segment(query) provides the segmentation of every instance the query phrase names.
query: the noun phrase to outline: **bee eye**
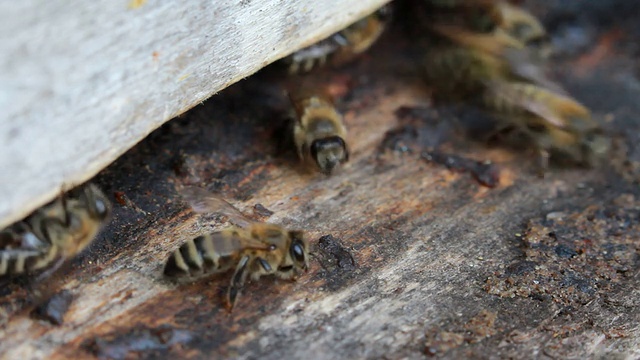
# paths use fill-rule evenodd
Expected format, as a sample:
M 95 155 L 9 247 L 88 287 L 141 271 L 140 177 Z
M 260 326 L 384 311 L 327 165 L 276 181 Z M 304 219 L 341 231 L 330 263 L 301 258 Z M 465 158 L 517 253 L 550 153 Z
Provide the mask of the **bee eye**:
M 304 250 L 300 243 L 296 242 L 292 246 L 290 251 L 292 256 L 296 262 L 300 263 L 304 263 L 305 261 L 305 257 Z

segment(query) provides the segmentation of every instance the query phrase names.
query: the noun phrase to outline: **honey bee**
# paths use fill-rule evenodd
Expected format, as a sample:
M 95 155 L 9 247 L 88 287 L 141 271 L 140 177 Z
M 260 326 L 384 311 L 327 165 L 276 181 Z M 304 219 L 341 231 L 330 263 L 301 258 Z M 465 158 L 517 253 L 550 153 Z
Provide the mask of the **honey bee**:
M 342 115 L 336 109 L 332 102 L 325 96 L 314 95 L 306 96 L 299 98 L 290 97 L 295 111 L 295 117 L 293 129 L 293 138 L 300 159 L 309 163 L 314 163 L 323 174 L 330 175 L 338 165 L 345 163 L 349 160 L 349 152 L 346 140 L 347 130 L 344 124 Z
M 352 60 L 358 55 L 370 48 L 379 38 L 386 27 L 390 17 L 391 8 L 387 4 L 372 14 L 358 21 L 344 29 L 314 44 L 300 50 L 292 54 L 283 60 L 288 66 L 288 70 L 289 74 L 293 74 L 306 73 L 317 67 L 323 66 L 328 62 L 336 66 L 342 65 Z
M 493 111 L 496 118 L 501 119 L 504 124 L 511 126 L 530 138 L 536 144 L 541 154 L 541 168 L 546 170 L 550 153 L 557 153 L 565 156 L 577 163 L 592 166 L 608 152 L 610 145 L 609 140 L 604 134 L 598 123 L 592 118 L 589 110 L 573 99 L 533 84 L 502 81 L 494 81 L 489 84 L 484 96 L 484 105 Z
M 472 33 L 462 29 L 446 25 L 434 25 L 432 29 L 449 39 L 453 43 L 433 46 L 428 52 L 423 62 L 424 78 L 437 89 L 436 95 L 446 97 L 452 100 L 474 100 L 486 87 L 486 83 L 495 80 L 508 80 L 522 82 L 528 82 L 542 86 L 560 94 L 566 93 L 562 87 L 547 77 L 545 65 L 541 58 L 532 55 L 530 49 L 525 47 L 516 40 L 504 34 L 482 34 Z
M 5 229 L 0 232 L 0 277 L 25 274 L 44 271 L 39 277 L 45 277 L 57 270 L 64 260 L 72 258 L 86 248 L 93 240 L 110 215 L 111 206 L 109 201 L 98 187 L 92 184 L 88 184 L 61 196 L 50 203 L 37 210 L 25 219 Z
M 486 82 L 493 79 L 502 77 L 503 65 L 499 59 L 472 49 L 462 47 L 442 46 L 431 49 L 423 62 L 423 67 L 425 80 L 436 89 L 435 96 L 448 101 L 473 101 L 482 93 L 486 86 Z
M 524 45 L 528 45 L 538 42 L 548 40 L 546 30 L 537 18 L 522 8 L 511 4 L 505 1 L 487 0 L 429 0 L 427 2 L 430 24 L 445 24 L 467 30 L 474 33 L 493 34 L 502 33 L 508 36 Z
M 425 76 L 436 88 L 436 95 L 449 100 L 467 101 L 489 111 L 498 122 L 499 130 L 509 130 L 532 141 L 540 153 L 541 169 L 547 169 L 550 154 L 560 154 L 576 163 L 592 166 L 608 151 L 609 141 L 596 121 L 592 119 L 590 111 L 568 95 L 564 89 L 546 76 L 545 62 L 547 55 L 543 44 L 547 39 L 545 30 L 538 20 L 526 11 L 502 2 L 495 2 L 495 8 L 499 10 L 500 16 L 494 16 L 495 27 L 480 31 L 465 24 L 436 21 L 428 26 L 436 36 L 436 46 L 427 53 L 424 64 Z M 467 6 L 486 4 L 472 2 Z
M 543 176 L 549 165 L 549 158 L 566 160 L 572 163 L 590 167 L 597 165 L 609 151 L 611 144 L 610 139 L 598 128 L 582 133 L 555 127 L 546 122 L 542 118 L 534 116 L 524 116 L 517 120 L 521 124 L 512 128 L 519 135 L 524 135 L 525 139 L 531 141 L 538 151 L 539 155 L 539 175 Z
M 437 23 L 453 25 L 467 29 L 471 31 L 484 33 L 493 31 L 503 20 L 502 18 L 503 14 L 497 6 L 495 0 L 425 0 L 427 19 L 425 23 L 433 24 Z
M 501 1 L 496 4 L 498 10 L 501 14 L 500 28 L 504 30 L 508 34 L 515 39 L 526 45 L 534 44 L 538 42 L 544 42 L 548 41 L 548 37 L 545 28 L 537 18 L 527 11 L 522 8 L 513 5 L 503 1 Z
M 221 198 L 202 189 L 190 187 L 181 191 L 183 196 L 196 212 L 205 213 L 219 213 L 228 217 L 236 226 L 201 236 L 186 242 L 170 255 L 164 268 L 164 274 L 169 277 L 193 277 L 201 275 L 224 272 L 235 267 L 227 293 L 227 308 L 232 311 L 242 287 L 249 275 L 254 282 L 264 275 L 275 275 L 283 279 L 294 279 L 301 270 L 308 271 L 308 243 L 303 231 L 291 230 L 275 224 L 254 222 L 248 219 L 237 209 Z

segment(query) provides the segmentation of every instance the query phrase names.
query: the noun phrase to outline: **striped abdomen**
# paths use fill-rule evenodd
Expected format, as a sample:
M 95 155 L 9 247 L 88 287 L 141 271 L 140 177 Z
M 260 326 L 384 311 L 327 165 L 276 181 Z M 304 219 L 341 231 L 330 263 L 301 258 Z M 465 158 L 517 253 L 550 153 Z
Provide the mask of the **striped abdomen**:
M 171 254 L 164 268 L 164 274 L 168 276 L 175 277 L 194 276 L 209 273 L 221 272 L 227 270 L 233 266 L 237 257 L 238 253 L 225 254 L 218 249 L 220 242 L 219 233 L 214 233 L 201 236 L 186 242 Z
M 22 275 L 40 270 L 53 263 L 57 257 L 60 249 L 54 245 L 46 249 L 40 250 L 12 249 L 4 250 L 0 251 L 0 276 L 9 276 Z

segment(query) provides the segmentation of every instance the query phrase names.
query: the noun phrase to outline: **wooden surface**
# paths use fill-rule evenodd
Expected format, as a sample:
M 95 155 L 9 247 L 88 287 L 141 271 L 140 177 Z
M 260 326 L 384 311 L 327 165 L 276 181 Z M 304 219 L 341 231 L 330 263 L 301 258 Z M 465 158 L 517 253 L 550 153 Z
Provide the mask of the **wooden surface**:
M 0 106 L 3 110 L 0 119 L 0 222 L 3 227 L 25 216 L 60 193 L 61 188 L 68 189 L 90 178 L 164 122 L 184 112 L 222 89 L 295 50 L 327 36 L 381 6 L 385 0 L 201 1 L 170 3 L 154 0 L 48 1 L 33 0 L 21 2 L 3 2 L 0 6 Z
M 301 79 L 286 79 L 275 69 L 268 69 L 226 90 L 181 117 L 167 123 L 101 173 L 96 180 L 115 201 L 115 219 L 90 249 L 73 263 L 66 279 L 50 283 L 54 293 L 64 288 L 75 297 L 59 326 L 28 316 L 27 288 L 17 282 L 3 288 L 0 300 L 0 356 L 4 358 L 219 358 L 262 359 L 317 358 L 421 359 L 431 355 L 440 358 L 638 358 L 640 354 L 640 240 L 640 190 L 634 174 L 611 164 L 599 169 L 553 168 L 544 179 L 537 178 L 534 153 L 475 141 L 463 132 L 465 119 L 475 121 L 474 113 L 431 104 L 428 89 L 420 80 L 415 65 L 415 51 L 403 27 L 397 27 L 353 66 L 318 73 L 305 80 L 331 90 L 350 130 L 351 162 L 332 178 L 302 170 L 291 147 L 282 146 L 280 129 L 290 108 L 282 89 Z M 266 278 L 247 286 L 232 314 L 228 314 L 221 303 L 230 275 L 213 276 L 191 284 L 176 284 L 162 278 L 162 262 L 186 239 L 227 226 L 219 217 L 194 215 L 173 190 L 180 184 L 198 185 L 220 193 L 249 215 L 258 203 L 273 212 L 273 216 L 254 214 L 255 218 L 309 231 L 313 254 L 310 271 L 294 283 Z M 633 62 L 633 39 L 614 34 L 637 28 L 631 12 L 612 23 L 599 23 L 603 12 L 584 3 L 579 17 L 567 16 L 564 9 L 540 7 L 555 24 L 554 40 L 561 40 L 561 28 L 583 29 L 590 42 L 577 53 L 563 52 L 553 67 L 569 90 L 587 104 L 617 138 L 627 144 L 633 165 L 640 160 L 636 145 L 640 139 L 637 63 Z M 493 188 L 482 186 L 467 172 L 452 172 L 442 165 L 424 161 L 420 151 L 436 147 L 438 151 L 478 160 L 492 160 L 499 169 L 499 183 Z

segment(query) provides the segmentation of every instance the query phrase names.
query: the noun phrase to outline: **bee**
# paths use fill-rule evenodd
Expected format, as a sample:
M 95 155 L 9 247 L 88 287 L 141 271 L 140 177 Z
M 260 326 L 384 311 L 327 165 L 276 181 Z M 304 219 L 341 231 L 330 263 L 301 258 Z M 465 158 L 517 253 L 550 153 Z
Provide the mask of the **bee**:
M 5 229 L 0 232 L 0 276 L 6 276 L 19 275 L 44 271 L 39 277 L 46 277 L 59 268 L 65 260 L 73 257 L 86 248 L 93 240 L 102 227 L 108 220 L 111 210 L 110 202 L 98 187 L 92 184 L 88 184 L 61 196 L 50 203 L 37 210 L 25 219 Z
M 505 1 L 487 0 L 429 0 L 427 2 L 430 24 L 445 24 L 464 29 L 471 32 L 481 34 L 502 33 L 508 36 L 524 45 L 528 45 L 549 40 L 545 28 L 537 18 L 522 8 L 511 4 Z
M 349 151 L 346 141 L 347 131 L 342 116 L 336 109 L 331 100 L 324 96 L 316 95 L 304 96 L 297 98 L 290 97 L 295 111 L 295 117 L 293 129 L 293 139 L 300 159 L 309 163 L 314 163 L 323 174 L 330 175 L 338 165 L 345 163 L 349 160 Z
M 447 96 L 459 100 L 466 100 L 482 91 L 486 82 L 499 79 L 533 83 L 552 90 L 557 93 L 565 94 L 563 88 L 547 77 L 544 59 L 536 55 L 535 51 L 525 46 L 517 40 L 502 32 L 486 34 L 482 33 L 475 33 L 456 27 L 448 25 L 432 25 L 433 31 L 450 40 L 449 44 L 434 46 L 427 54 L 423 63 L 423 67 L 426 80 L 435 86 Z
M 533 84 L 503 81 L 494 81 L 489 83 L 484 96 L 484 103 L 487 108 L 494 112 L 495 117 L 502 121 L 508 127 L 512 127 L 528 137 L 536 144 L 541 154 L 541 168 L 546 170 L 550 153 L 557 153 L 565 156 L 575 163 L 592 166 L 608 152 L 610 145 L 609 140 L 604 134 L 599 124 L 591 117 L 591 113 L 586 107 L 569 97 Z
M 503 14 L 497 6 L 495 0 L 428 0 L 423 3 L 426 7 L 425 12 L 427 15 L 426 23 L 432 24 L 437 23 L 453 25 L 459 26 L 474 32 L 492 32 L 502 21 Z
M 317 67 L 323 66 L 328 62 L 336 66 L 342 65 L 352 60 L 358 55 L 370 48 L 379 38 L 385 29 L 389 20 L 391 9 L 389 5 L 385 5 L 372 14 L 358 21 L 344 29 L 312 45 L 302 49 L 292 54 L 283 60 L 288 66 L 288 70 L 289 74 L 293 74 L 306 73 Z
M 528 115 L 520 117 L 516 126 L 512 122 L 507 130 L 512 130 L 517 135 L 525 136 L 523 140 L 532 142 L 539 154 L 539 175 L 543 177 L 545 172 L 548 168 L 550 159 L 568 161 L 574 164 L 590 167 L 597 166 L 610 150 L 611 144 L 610 138 L 606 136 L 600 128 L 595 129 L 581 133 L 553 126 L 540 117 Z
M 227 307 L 231 312 L 236 302 L 242 287 L 249 276 L 255 281 L 265 275 L 275 275 L 283 279 L 294 279 L 301 270 L 307 271 L 309 267 L 308 242 L 303 231 L 287 229 L 278 225 L 251 221 L 229 203 L 217 196 L 199 188 L 190 187 L 181 191 L 183 196 L 197 213 L 219 213 L 228 217 L 235 226 L 223 230 L 200 236 L 183 244 L 169 256 L 164 268 L 164 274 L 169 277 L 195 277 L 201 275 L 224 272 L 235 267 L 227 293 Z
M 468 48 L 455 46 L 440 46 L 430 50 L 423 62 L 423 74 L 426 81 L 436 89 L 435 96 L 451 101 L 473 101 L 484 90 L 486 82 L 493 79 L 502 77 L 504 64 L 496 57 Z
M 540 42 L 545 42 L 549 40 L 545 28 L 537 18 L 527 11 L 521 8 L 503 1 L 496 4 L 498 10 L 501 14 L 500 28 L 504 30 L 508 34 L 515 39 L 526 45 L 534 44 Z

